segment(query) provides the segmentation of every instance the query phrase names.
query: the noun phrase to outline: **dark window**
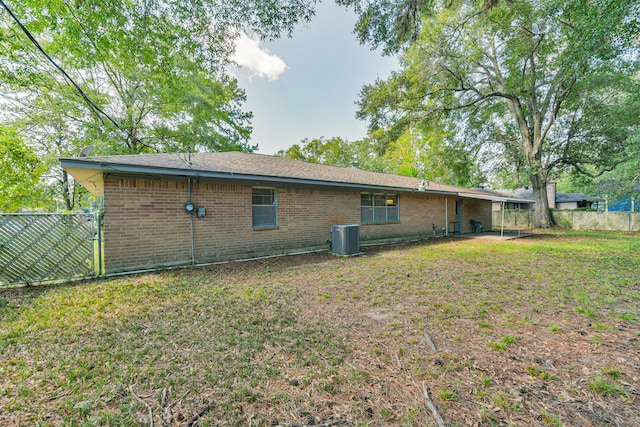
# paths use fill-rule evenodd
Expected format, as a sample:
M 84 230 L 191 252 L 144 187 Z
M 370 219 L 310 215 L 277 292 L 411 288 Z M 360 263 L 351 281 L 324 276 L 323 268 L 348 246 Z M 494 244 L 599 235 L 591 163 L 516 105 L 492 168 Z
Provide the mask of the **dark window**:
M 361 193 L 361 223 L 367 223 L 390 222 L 399 222 L 399 211 L 398 194 L 379 193 L 373 194 L 369 193 Z
M 277 194 L 275 189 L 271 188 L 254 188 L 252 196 L 253 224 L 254 227 L 262 227 L 277 226 Z

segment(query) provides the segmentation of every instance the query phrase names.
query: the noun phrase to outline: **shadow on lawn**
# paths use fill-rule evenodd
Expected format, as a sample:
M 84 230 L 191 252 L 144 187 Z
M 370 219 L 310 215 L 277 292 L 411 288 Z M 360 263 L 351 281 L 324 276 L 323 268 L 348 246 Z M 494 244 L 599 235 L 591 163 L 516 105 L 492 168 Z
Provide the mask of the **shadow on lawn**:
M 216 263 L 208 265 L 194 266 L 189 265 L 172 268 L 159 268 L 154 271 L 126 273 L 114 276 L 89 278 L 63 282 L 15 285 L 0 287 L 0 309 L 4 299 L 27 298 L 35 298 L 57 289 L 80 287 L 90 284 L 100 283 L 125 276 L 132 277 L 153 276 L 170 274 L 193 275 L 215 272 L 219 274 L 231 274 L 242 271 L 248 274 L 263 272 L 267 270 L 273 272 L 296 268 L 301 268 L 309 265 L 326 263 L 348 258 L 347 256 L 333 254 L 329 251 L 320 250 L 305 253 L 289 254 L 244 260 Z M 500 239 L 500 231 L 490 231 L 482 233 L 466 233 L 418 239 L 411 241 L 383 240 L 366 242 L 361 244 L 361 253 L 355 256 L 372 256 L 395 251 L 399 249 L 426 246 L 442 245 L 465 240 L 497 240 L 509 240 L 515 237 L 530 237 L 538 240 L 547 239 L 554 236 L 550 234 L 530 234 L 518 236 L 515 231 L 505 231 L 504 239 Z

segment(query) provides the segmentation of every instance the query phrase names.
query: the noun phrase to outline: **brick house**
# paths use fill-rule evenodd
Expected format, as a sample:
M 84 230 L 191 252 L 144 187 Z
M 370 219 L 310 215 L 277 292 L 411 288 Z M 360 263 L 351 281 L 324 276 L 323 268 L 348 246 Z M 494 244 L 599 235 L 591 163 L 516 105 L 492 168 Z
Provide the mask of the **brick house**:
M 60 159 L 62 167 L 93 194 L 104 198 L 104 259 L 107 273 L 248 258 L 326 248 L 331 226 L 338 224 L 359 224 L 362 243 L 391 239 L 410 239 L 433 236 L 433 227 L 452 232 L 471 232 L 470 219 L 481 221 L 485 230 L 491 229 L 492 197 L 477 191 L 420 180 L 416 178 L 304 162 L 281 157 L 235 152 L 216 153 L 127 155 L 66 158 Z

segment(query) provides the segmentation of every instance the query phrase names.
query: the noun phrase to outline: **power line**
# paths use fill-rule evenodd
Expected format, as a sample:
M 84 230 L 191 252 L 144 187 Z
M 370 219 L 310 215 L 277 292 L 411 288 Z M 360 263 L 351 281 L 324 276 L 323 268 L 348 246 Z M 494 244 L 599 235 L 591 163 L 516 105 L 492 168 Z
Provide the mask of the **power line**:
M 0 0 L 0 3 L 22 30 L 34 45 L 47 59 L 54 67 L 60 71 L 63 75 L 74 87 L 91 109 L 107 118 L 116 128 L 125 133 L 139 143 L 143 142 L 127 130 L 123 128 L 112 118 L 108 114 L 95 104 L 83 90 L 62 67 L 55 62 L 48 54 L 26 27 L 22 23 L 3 0 Z M 98 116 L 103 124 L 105 122 Z

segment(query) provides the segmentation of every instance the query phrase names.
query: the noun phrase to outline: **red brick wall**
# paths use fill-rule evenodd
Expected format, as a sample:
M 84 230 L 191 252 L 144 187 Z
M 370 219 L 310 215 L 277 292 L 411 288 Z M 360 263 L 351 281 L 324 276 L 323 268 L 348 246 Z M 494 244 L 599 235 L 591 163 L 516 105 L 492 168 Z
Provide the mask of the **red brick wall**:
M 190 226 L 183 207 L 186 201 L 187 183 L 122 179 L 105 179 L 104 210 L 104 250 L 105 264 L 107 272 L 142 268 L 163 264 L 178 264 L 190 259 Z
M 206 215 L 203 219 L 193 215 L 195 263 L 205 263 L 322 248 L 329 248 L 325 241 L 331 238 L 330 227 L 335 224 L 360 224 L 360 192 L 283 188 L 278 188 L 278 227 L 254 229 L 252 225 L 252 187 L 227 184 L 197 183 L 192 185 L 192 200 L 197 208 L 206 207 Z M 108 178 L 105 183 L 104 211 L 105 249 L 105 265 L 108 272 L 142 269 L 161 266 L 187 264 L 191 263 L 191 216 L 183 210 L 188 197 L 188 186 L 186 182 Z M 432 232 L 431 224 L 435 221 L 439 229 L 445 226 L 445 198 L 401 194 L 399 199 L 400 211 L 400 223 L 361 225 L 361 242 L 385 238 L 430 236 Z M 449 222 L 455 218 L 455 198 L 448 197 Z M 491 217 L 491 203 L 486 201 L 487 207 L 489 222 Z
M 464 199 L 463 204 L 462 232 L 471 232 L 472 230 L 470 219 L 473 219 L 482 222 L 482 227 L 483 231 L 489 231 L 492 227 L 492 202 L 486 200 L 474 199 Z
M 411 194 L 401 194 L 399 203 L 400 207 L 400 222 L 385 224 L 361 224 L 361 241 L 399 237 L 412 237 L 429 236 L 433 234 L 432 223 L 435 222 L 439 234 L 446 225 L 447 212 L 444 205 L 448 204 L 448 220 L 453 222 L 455 215 L 455 198 L 453 197 L 415 195 Z M 358 219 L 354 222 L 360 224 L 359 209 L 360 193 L 356 193 L 358 207 Z

